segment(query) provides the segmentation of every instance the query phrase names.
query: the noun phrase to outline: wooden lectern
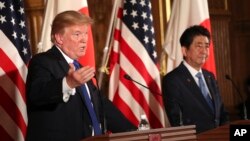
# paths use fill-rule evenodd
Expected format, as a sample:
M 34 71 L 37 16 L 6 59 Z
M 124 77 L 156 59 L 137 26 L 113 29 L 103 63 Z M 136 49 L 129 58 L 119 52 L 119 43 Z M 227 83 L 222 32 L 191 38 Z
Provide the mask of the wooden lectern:
M 235 121 L 229 124 L 221 126 L 217 128 L 201 133 L 197 135 L 197 140 L 200 141 L 229 141 L 230 139 L 230 125 L 236 124 L 237 125 L 248 125 L 250 124 L 250 120 L 241 120 L 239 121 Z
M 81 141 L 185 141 L 183 140 L 188 141 L 186 140 L 192 141 L 196 140 L 196 132 L 195 125 L 189 125 L 187 126 L 182 126 L 165 128 L 151 129 L 152 130 L 134 131 L 128 132 L 109 134 L 110 135 L 105 135 L 90 137 L 83 140 Z

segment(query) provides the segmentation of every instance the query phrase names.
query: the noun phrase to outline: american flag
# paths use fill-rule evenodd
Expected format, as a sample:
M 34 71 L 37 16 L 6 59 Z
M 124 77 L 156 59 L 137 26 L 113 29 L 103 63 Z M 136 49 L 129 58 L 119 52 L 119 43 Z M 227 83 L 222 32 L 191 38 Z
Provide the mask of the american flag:
M 27 64 L 31 57 L 31 53 L 26 27 L 23 2 L 22 0 L 0 0 L 0 64 L 0 97 L 0 136 L 1 140 L 6 141 L 24 141 L 26 132 L 27 122 L 26 103 L 25 90 L 25 86 L 27 70 Z
M 153 25 L 153 19 L 151 11 L 152 6 L 150 0 L 124 0 L 119 3 L 115 26 L 113 46 L 110 57 L 110 70 L 109 97 L 122 113 L 136 126 L 139 125 L 140 115 L 145 114 L 150 124 L 151 128 L 159 128 L 164 127 L 166 122 L 161 93 L 161 89 L 159 69 L 157 66 L 157 54 L 155 50 L 155 33 Z M 149 89 L 143 87 L 131 81 L 124 78 L 124 74 L 127 74 L 136 81 L 149 88 Z

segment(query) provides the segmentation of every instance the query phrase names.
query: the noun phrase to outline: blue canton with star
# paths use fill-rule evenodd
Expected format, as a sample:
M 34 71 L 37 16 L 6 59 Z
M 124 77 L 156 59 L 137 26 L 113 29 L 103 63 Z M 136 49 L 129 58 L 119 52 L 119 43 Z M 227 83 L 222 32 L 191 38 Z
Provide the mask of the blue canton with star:
M 155 34 L 153 24 L 153 19 L 151 11 L 151 2 L 148 0 L 126 0 L 124 1 L 123 12 L 123 19 L 122 19 L 124 23 L 138 39 L 143 45 L 146 49 L 149 54 L 149 55 L 154 62 L 156 61 L 157 55 L 156 51 L 155 50 L 156 41 L 155 40 Z
M 21 0 L 0 0 L 0 28 L 17 49 L 21 57 L 26 64 L 27 64 L 31 57 L 30 47 L 29 42 L 25 20 L 24 11 L 23 1 Z

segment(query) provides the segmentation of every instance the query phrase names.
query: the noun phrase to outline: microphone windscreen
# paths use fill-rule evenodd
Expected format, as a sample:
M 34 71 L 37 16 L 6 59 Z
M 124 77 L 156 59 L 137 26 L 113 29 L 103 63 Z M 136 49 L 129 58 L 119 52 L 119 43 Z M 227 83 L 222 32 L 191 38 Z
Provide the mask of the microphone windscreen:
M 130 76 L 126 74 L 124 76 L 125 79 L 132 80 Z

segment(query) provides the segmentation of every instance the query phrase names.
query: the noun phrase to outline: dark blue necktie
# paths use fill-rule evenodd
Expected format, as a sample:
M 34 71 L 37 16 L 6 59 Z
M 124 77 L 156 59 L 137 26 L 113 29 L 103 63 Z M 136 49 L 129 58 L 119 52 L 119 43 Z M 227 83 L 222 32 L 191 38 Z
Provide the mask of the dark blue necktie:
M 86 105 L 91 118 L 92 124 L 94 131 L 95 135 L 99 135 L 102 134 L 101 131 L 97 117 L 95 112 L 90 98 L 86 89 L 85 85 L 81 85 L 81 88 L 85 102 Z M 74 63 L 75 68 L 78 69 L 80 68 L 80 66 L 78 62 L 74 60 L 73 65 Z
M 203 95 L 209 106 L 213 111 L 214 109 L 214 108 L 212 100 L 210 96 L 209 97 L 209 92 L 208 92 L 204 82 L 202 78 L 202 73 L 198 72 L 196 75 L 196 77 L 197 77 L 199 81 L 198 80 L 199 86 Z

